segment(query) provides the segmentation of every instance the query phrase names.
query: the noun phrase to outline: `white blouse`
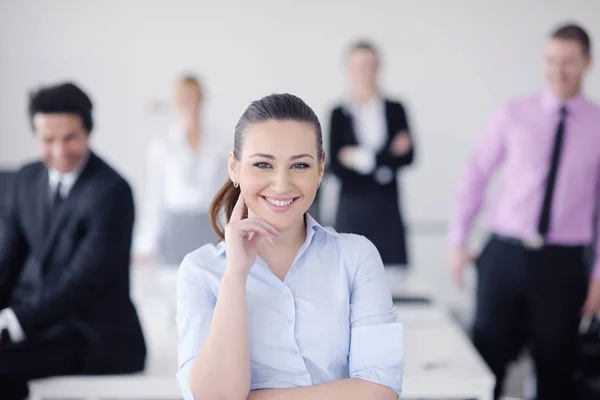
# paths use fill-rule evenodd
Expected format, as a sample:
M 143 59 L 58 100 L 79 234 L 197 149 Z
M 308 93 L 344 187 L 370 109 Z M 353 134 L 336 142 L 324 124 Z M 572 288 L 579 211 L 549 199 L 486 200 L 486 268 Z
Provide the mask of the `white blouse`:
M 214 196 L 227 179 L 227 157 L 230 150 L 225 144 L 224 138 L 218 137 L 212 129 L 210 134 L 206 134 L 201 137 L 199 153 L 194 152 L 187 142 L 185 132 L 182 127 L 175 125 L 166 136 L 154 139 L 150 142 L 147 153 L 145 190 L 139 224 L 134 243 L 134 253 L 146 253 L 155 251 L 165 216 L 170 213 L 208 213 L 210 204 Z
M 357 101 L 351 101 L 349 107 L 353 117 L 353 124 L 356 137 L 361 146 L 374 153 L 379 152 L 385 145 L 387 138 L 387 124 L 385 110 L 385 101 L 378 96 L 365 103 L 361 103 Z
M 354 169 L 358 172 L 365 175 L 372 173 L 376 166 L 375 158 L 377 153 L 381 151 L 385 146 L 387 139 L 387 122 L 385 110 L 385 101 L 382 97 L 378 96 L 365 103 L 352 99 L 346 103 L 346 109 L 352 117 L 353 126 L 358 145 L 353 164 Z

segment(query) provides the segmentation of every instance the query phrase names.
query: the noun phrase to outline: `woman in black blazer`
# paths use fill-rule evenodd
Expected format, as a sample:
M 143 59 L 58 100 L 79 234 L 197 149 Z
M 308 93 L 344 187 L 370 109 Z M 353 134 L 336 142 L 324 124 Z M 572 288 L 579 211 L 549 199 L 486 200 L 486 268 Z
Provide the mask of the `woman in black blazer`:
M 331 115 L 329 145 L 330 158 L 329 165 L 331 173 L 338 177 L 341 182 L 341 189 L 335 227 L 337 231 L 364 235 L 376 245 L 385 264 L 406 266 L 408 260 L 405 239 L 405 230 L 399 207 L 399 190 L 396 179 L 396 173 L 399 168 L 412 163 L 414 158 L 414 148 L 404 107 L 399 103 L 382 97 L 377 86 L 378 56 L 374 48 L 370 43 L 360 42 L 351 47 L 348 60 L 348 69 L 352 91 L 352 96 L 348 101 L 334 108 Z

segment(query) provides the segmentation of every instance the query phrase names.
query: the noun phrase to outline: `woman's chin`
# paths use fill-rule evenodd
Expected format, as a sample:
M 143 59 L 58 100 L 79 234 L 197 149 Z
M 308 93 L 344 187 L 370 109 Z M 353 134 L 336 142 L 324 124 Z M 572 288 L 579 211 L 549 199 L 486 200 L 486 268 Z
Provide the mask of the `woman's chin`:
M 299 216 L 295 212 L 294 214 L 288 213 L 283 214 L 267 212 L 264 212 L 257 216 L 257 218 L 261 219 L 268 223 L 274 227 L 281 232 L 288 230 L 294 226 L 299 220 L 303 220 L 303 214 Z

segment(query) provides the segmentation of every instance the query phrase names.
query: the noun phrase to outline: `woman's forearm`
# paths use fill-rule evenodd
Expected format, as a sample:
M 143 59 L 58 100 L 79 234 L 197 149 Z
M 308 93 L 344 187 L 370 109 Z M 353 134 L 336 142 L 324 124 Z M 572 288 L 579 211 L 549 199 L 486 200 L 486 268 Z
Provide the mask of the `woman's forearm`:
M 254 391 L 249 393 L 248 400 L 334 400 L 338 399 L 342 400 L 396 400 L 398 397 L 395 391 L 388 387 L 360 379 L 346 379 L 342 380 L 307 387 L 284 389 L 271 389 Z
M 226 271 L 222 278 L 221 287 L 215 307 L 209 332 L 202 348 L 193 363 L 189 378 L 190 388 L 196 400 L 211 399 L 243 400 L 247 397 L 250 387 L 250 369 L 246 303 L 246 286 L 247 276 L 241 273 Z

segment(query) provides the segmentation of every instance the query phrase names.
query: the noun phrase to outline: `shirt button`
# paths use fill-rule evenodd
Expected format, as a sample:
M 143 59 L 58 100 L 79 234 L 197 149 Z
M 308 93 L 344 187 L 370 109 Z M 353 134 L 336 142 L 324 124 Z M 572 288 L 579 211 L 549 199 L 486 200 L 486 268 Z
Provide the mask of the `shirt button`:
M 285 294 L 285 299 L 290 299 L 291 295 L 288 293 Z
M 301 377 L 301 382 L 304 383 L 306 383 L 307 382 L 307 378 L 304 376 Z
M 298 353 L 299 352 L 295 349 L 292 349 L 291 352 L 293 355 L 297 355 Z
M 294 321 L 292 320 L 288 320 L 288 324 L 291 325 L 293 325 Z

